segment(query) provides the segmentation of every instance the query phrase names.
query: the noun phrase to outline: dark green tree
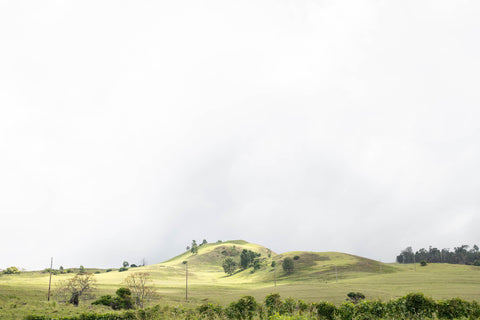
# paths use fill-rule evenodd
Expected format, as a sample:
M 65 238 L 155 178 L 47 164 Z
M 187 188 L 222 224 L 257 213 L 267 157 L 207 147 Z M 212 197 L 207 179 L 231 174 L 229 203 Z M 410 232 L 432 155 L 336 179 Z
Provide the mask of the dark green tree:
M 191 250 L 190 248 L 190 250 L 192 254 L 197 254 L 198 252 L 198 246 L 195 240 L 192 240 Z
M 127 261 L 123 261 L 122 265 L 124 266 L 122 267 L 126 267 L 125 268 L 129 266 L 129 263 Z
M 356 304 L 360 302 L 360 301 L 365 299 L 365 295 L 359 292 L 349 292 L 347 295 L 350 301 L 354 304 Z
M 294 262 L 292 258 L 288 257 L 286 258 L 285 258 L 282 264 L 283 270 L 288 274 L 292 273 L 294 270 Z
M 228 274 L 228 275 L 232 275 L 235 271 L 237 268 L 237 263 L 231 257 L 227 257 L 223 262 L 222 266 L 224 270 L 224 272 Z
M 251 251 L 252 250 L 243 249 L 240 256 L 240 264 L 242 269 L 246 269 L 249 267 L 253 266 L 255 259 L 256 258 L 260 256 L 261 254 Z

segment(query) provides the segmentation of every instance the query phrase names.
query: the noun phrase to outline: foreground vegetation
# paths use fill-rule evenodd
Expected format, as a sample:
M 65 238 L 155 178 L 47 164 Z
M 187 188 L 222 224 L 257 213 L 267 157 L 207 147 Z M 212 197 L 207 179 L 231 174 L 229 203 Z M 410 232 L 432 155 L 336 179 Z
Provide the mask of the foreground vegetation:
M 278 294 L 271 294 L 266 297 L 263 303 L 258 303 L 253 296 L 245 296 L 225 307 L 209 303 L 201 305 L 195 308 L 190 308 L 166 306 L 157 306 L 137 311 L 131 311 L 122 313 L 92 314 L 86 314 L 61 319 L 65 320 L 87 320 L 94 319 L 113 320 L 160 319 L 294 319 L 322 319 L 333 320 L 378 319 L 480 319 L 480 305 L 475 301 L 470 302 L 457 298 L 441 301 L 435 301 L 419 293 L 412 293 L 403 297 L 385 302 L 379 301 L 346 302 L 338 306 L 328 302 L 310 303 L 300 300 L 289 298 L 282 300 Z M 54 318 L 47 316 L 40 316 L 30 315 L 25 318 L 31 320 L 49 320 Z
M 86 273 L 94 273 L 95 287 L 90 296 L 80 297 L 78 308 L 63 302 L 70 299 L 60 299 L 55 295 L 47 302 L 48 272 L 24 272 L 0 275 L 0 319 L 23 319 L 28 315 L 39 315 L 47 318 L 70 318 L 86 314 L 112 314 L 120 316 L 132 314 L 138 317 L 144 310 L 116 311 L 102 304 L 92 305 L 99 298 L 110 295 L 113 300 L 119 288 L 127 286 L 127 279 L 134 274 L 141 272 L 148 273 L 152 279 L 151 284 L 157 295 L 145 303 L 147 313 L 170 314 L 164 318 L 190 318 L 189 314 L 199 315 L 199 307 L 210 304 L 224 310 L 234 301 L 238 301 L 245 296 L 250 296 L 258 302 L 263 302 L 273 291 L 283 297 L 290 297 L 297 303 L 295 317 L 306 319 L 314 315 L 299 314 L 298 300 L 310 305 L 325 301 L 339 308 L 345 301 L 348 292 L 361 292 L 370 301 L 389 301 L 404 297 L 411 292 L 421 292 L 437 301 L 445 301 L 457 297 L 465 301 L 480 300 L 480 267 L 473 266 L 432 263 L 422 267 L 418 264 L 386 264 L 352 255 L 334 252 L 291 252 L 277 254 L 262 246 L 241 241 L 231 241 L 220 243 L 199 245 L 195 254 L 189 250 L 161 264 L 131 268 L 122 272 L 117 270 L 85 269 Z M 82 270 L 74 269 L 72 273 L 58 273 L 52 277 L 52 288 L 56 290 Z M 222 265 L 229 256 L 238 266 L 230 276 Z M 260 254 L 252 259 L 241 259 L 243 249 Z M 281 267 L 287 258 L 293 261 L 293 269 Z M 188 267 L 188 300 L 186 300 L 185 284 Z M 287 316 L 279 313 L 278 319 Z M 434 312 L 431 317 L 439 317 Z

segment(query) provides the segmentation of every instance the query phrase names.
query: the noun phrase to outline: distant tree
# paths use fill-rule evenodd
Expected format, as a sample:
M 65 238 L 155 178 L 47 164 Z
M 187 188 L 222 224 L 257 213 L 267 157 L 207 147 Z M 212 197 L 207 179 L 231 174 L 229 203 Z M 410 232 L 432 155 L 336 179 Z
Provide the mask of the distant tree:
M 126 267 L 120 267 L 119 270 L 119 272 L 123 272 L 128 270 L 128 268 Z
M 71 278 L 66 281 L 60 282 L 56 290 L 56 296 L 65 301 L 67 301 L 75 306 L 78 306 L 80 298 L 85 297 L 90 297 L 95 288 L 96 281 L 93 273 L 85 273 L 81 274 L 77 274 L 72 278 Z
M 347 295 L 350 301 L 354 304 L 356 304 L 362 300 L 366 299 L 365 298 L 365 295 L 359 292 L 349 292 Z
M 222 243 L 222 240 L 217 240 L 217 243 Z
M 86 272 L 85 267 L 82 265 L 80 265 L 79 270 L 79 274 L 85 274 Z
M 138 267 L 136 264 L 131 264 L 130 267 L 133 268 Z
M 261 268 L 262 265 L 260 260 L 259 259 L 255 259 L 253 263 L 253 271 L 255 271 Z
M 189 251 L 190 250 L 190 246 L 187 245 L 186 247 L 186 251 Z
M 64 273 L 64 269 L 63 266 L 61 266 L 60 265 L 59 270 L 62 275 Z
M 126 261 L 123 261 L 122 265 L 124 266 L 122 267 L 128 267 L 129 265 L 130 264 Z
M 299 260 L 300 258 L 300 256 L 296 255 L 296 257 L 295 255 L 293 259 L 295 260 Z
M 222 266 L 224 270 L 224 272 L 228 274 L 228 275 L 232 275 L 235 271 L 237 268 L 237 263 L 231 257 L 227 257 L 223 262 Z
M 246 269 L 251 266 L 253 266 L 253 265 L 255 258 L 259 257 L 261 254 L 251 251 L 252 250 L 243 249 L 240 255 L 240 264 L 242 269 Z
M 203 239 L 201 246 L 202 245 L 206 245 L 208 243 L 206 239 Z
M 20 273 L 20 272 L 17 267 L 13 266 L 12 266 L 10 267 L 9 267 L 2 272 L 5 274 L 15 274 Z
M 198 246 L 195 240 L 192 240 L 191 250 L 190 248 L 190 250 L 192 254 L 197 254 L 198 252 Z
M 294 270 L 294 262 L 292 258 L 288 257 L 284 259 L 282 265 L 284 271 L 288 274 L 292 273 Z
M 149 273 L 143 272 L 138 273 L 134 273 L 129 276 L 125 279 L 125 283 L 131 291 L 136 305 L 141 308 L 145 308 L 144 307 L 147 301 L 153 298 L 156 294 L 153 286 L 152 285 L 152 281 Z
M 276 262 L 274 260 L 273 262 L 272 260 L 271 267 L 275 267 L 276 266 Z

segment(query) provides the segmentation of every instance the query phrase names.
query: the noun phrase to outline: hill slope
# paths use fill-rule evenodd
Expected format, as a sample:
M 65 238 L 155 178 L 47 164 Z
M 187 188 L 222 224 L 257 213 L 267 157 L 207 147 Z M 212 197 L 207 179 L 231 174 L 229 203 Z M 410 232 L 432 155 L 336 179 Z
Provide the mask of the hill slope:
M 297 251 L 278 254 L 263 246 L 246 242 L 242 240 L 235 240 L 218 243 L 208 244 L 200 246 L 197 255 L 187 251 L 165 262 L 144 268 L 150 272 L 154 273 L 165 281 L 177 281 L 185 275 L 185 269 L 184 260 L 188 263 L 190 282 L 195 283 L 201 283 L 210 282 L 230 284 L 234 283 L 243 284 L 254 283 L 258 285 L 264 283 L 270 285 L 275 279 L 280 282 L 316 281 L 323 282 L 338 279 L 354 278 L 383 273 L 395 272 L 396 268 L 380 262 L 353 255 L 335 252 L 311 252 Z M 223 260 L 231 256 L 239 265 L 241 250 L 250 250 L 260 254 L 260 267 L 257 271 L 251 267 L 244 270 L 238 269 L 236 273 L 230 276 L 226 275 L 222 267 Z M 294 271 L 288 275 L 282 268 L 282 261 L 288 257 L 294 259 Z M 276 267 L 272 267 L 272 262 L 276 262 Z

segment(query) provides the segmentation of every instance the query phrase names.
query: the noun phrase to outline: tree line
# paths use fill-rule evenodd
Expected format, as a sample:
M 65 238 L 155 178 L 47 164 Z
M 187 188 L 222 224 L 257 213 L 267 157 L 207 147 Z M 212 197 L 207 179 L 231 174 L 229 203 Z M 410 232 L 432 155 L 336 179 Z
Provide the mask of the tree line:
M 439 249 L 431 246 L 428 249 L 422 248 L 415 252 L 413 251 L 412 247 L 408 247 L 402 251 L 396 258 L 397 263 L 413 263 L 423 261 L 430 263 L 441 263 L 460 264 L 480 266 L 480 253 L 479 248 L 476 244 L 471 248 L 467 245 L 462 245 L 451 250 L 448 248 Z

